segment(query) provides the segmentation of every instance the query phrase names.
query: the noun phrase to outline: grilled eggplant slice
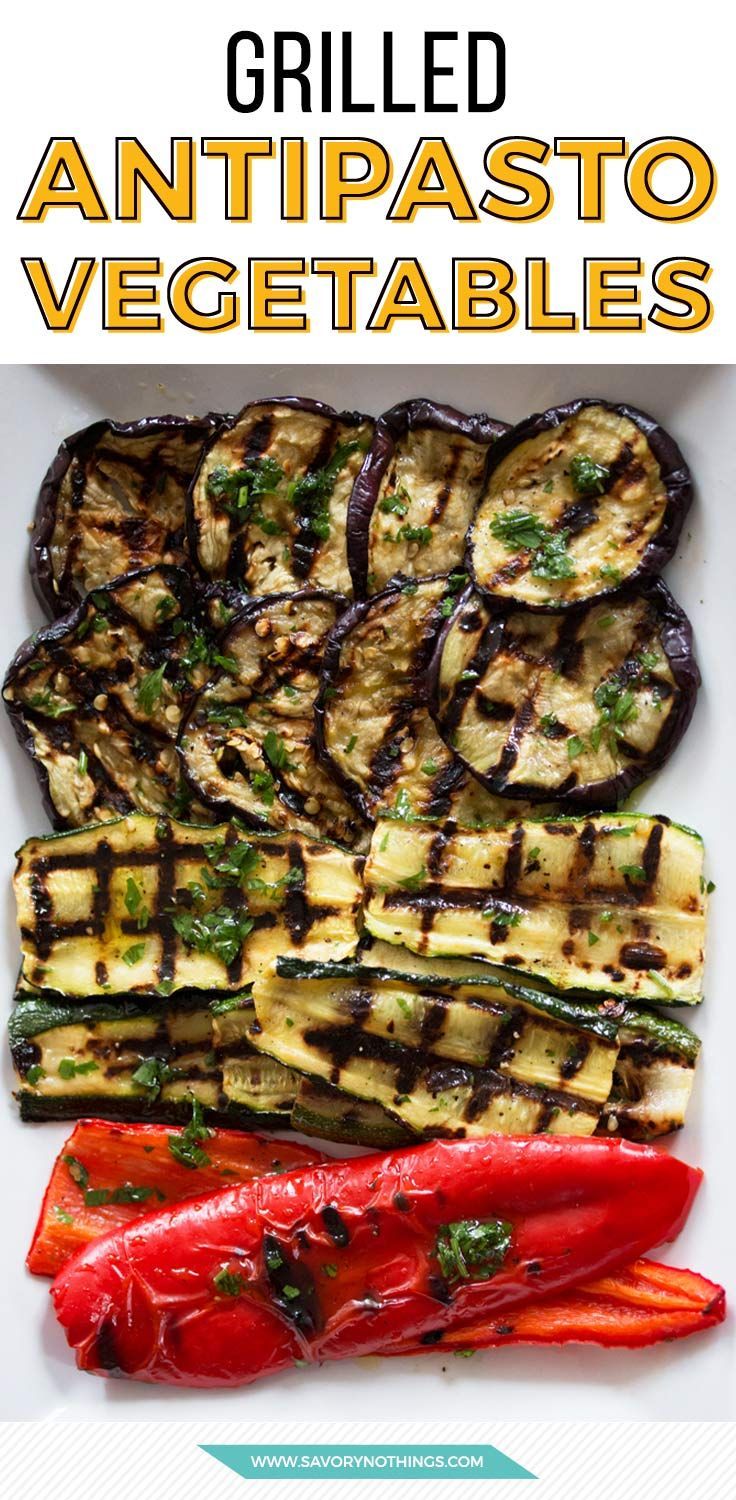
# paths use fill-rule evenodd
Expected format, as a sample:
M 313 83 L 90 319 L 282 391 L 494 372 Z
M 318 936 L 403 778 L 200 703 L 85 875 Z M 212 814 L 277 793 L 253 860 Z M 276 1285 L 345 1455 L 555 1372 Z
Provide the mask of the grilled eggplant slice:
M 313 712 L 326 637 L 346 602 L 341 596 L 316 590 L 267 597 L 247 605 L 219 643 L 219 651 L 228 663 L 197 697 L 181 733 L 179 747 L 184 772 L 196 795 L 221 815 L 242 817 L 253 827 L 287 829 L 333 838 L 353 848 L 364 836 L 367 828 L 316 754 L 313 741 Z
M 342 617 L 326 642 L 322 686 L 315 710 L 315 729 L 318 748 L 329 764 L 332 773 L 363 818 L 371 823 L 385 815 L 451 820 L 470 825 L 506 818 L 525 810 L 487 792 L 465 769 L 442 741 L 428 711 L 428 669 L 440 630 L 452 610 L 465 575 L 433 578 L 392 587 L 368 602 L 354 604 Z
M 231 580 L 257 595 L 300 589 L 307 583 L 347 595 L 352 591 L 346 548 L 346 514 L 353 483 L 372 437 L 372 420 L 358 413 L 338 413 L 323 403 L 299 397 L 251 402 L 218 433 L 204 455 L 190 491 L 189 531 L 191 550 L 207 578 Z
M 420 399 L 398 404 L 379 418 L 369 452 L 354 485 L 347 516 L 349 559 L 356 599 L 379 592 L 394 578 L 420 578 L 462 567 L 467 529 L 479 499 L 489 447 L 509 426 L 482 414 L 469 416 L 451 408 Z
M 6 675 L 2 694 L 20 743 L 34 762 L 55 826 L 72 827 L 137 810 L 150 813 L 187 810 L 204 822 L 208 814 L 201 804 L 190 807 L 191 795 L 181 778 L 175 740 L 190 697 L 205 683 L 213 661 L 225 661 L 198 618 L 189 575 L 181 569 L 155 567 L 130 574 L 89 594 L 71 613 L 34 636 L 20 648 Z
M 125 997 L 113 1002 L 100 999 L 72 1004 L 59 995 L 21 993 L 11 1015 L 9 1030 L 12 1057 L 19 1084 L 18 1099 L 22 1119 L 30 1120 L 75 1118 L 88 1113 L 112 1119 L 179 1121 L 190 1117 L 192 1097 L 201 1102 L 209 1118 L 222 1124 L 288 1126 L 296 1085 L 287 1070 L 253 1050 L 246 1038 L 255 1013 L 246 996 L 239 1008 L 240 1032 L 232 1025 L 223 1037 L 217 1034 L 208 1000 L 195 992 L 180 992 L 175 1004 Z
M 634 408 L 587 397 L 530 417 L 498 441 L 490 451 L 484 491 L 468 535 L 468 565 L 477 586 L 492 595 L 532 608 L 560 608 L 613 591 L 626 581 L 657 573 L 673 555 L 692 496 L 691 474 L 675 441 L 650 417 Z
M 26 983 L 83 998 L 102 993 L 168 993 L 184 988 L 237 991 L 279 953 L 341 958 L 356 951 L 362 860 L 331 845 L 297 835 L 253 834 L 246 839 L 232 824 L 203 828 L 169 819 L 137 815 L 62 835 L 27 840 L 18 853 L 15 889 Z
M 679 742 L 692 716 L 700 678 L 694 656 L 690 623 L 660 580 L 626 589 L 612 610 L 606 601 L 580 606 L 562 615 L 524 610 L 498 616 L 477 592 L 468 591 L 440 639 L 432 669 L 433 705 L 439 730 L 465 765 L 496 795 L 555 800 L 585 806 L 614 807 L 665 761 Z
M 375 829 L 364 873 L 365 925 L 374 936 L 429 956 L 482 958 L 550 982 L 562 990 L 598 991 L 665 1004 L 693 1004 L 702 998 L 707 893 L 703 876 L 703 845 L 697 834 L 666 819 L 638 814 L 506 823 L 477 833 L 398 822 Z
M 51 619 L 67 613 L 85 594 L 124 574 L 152 564 L 187 564 L 185 503 L 187 491 L 205 443 L 225 419 L 212 414 L 202 418 L 167 416 L 124 423 L 100 421 L 64 440 L 41 486 L 31 538 L 30 568 L 36 596 Z

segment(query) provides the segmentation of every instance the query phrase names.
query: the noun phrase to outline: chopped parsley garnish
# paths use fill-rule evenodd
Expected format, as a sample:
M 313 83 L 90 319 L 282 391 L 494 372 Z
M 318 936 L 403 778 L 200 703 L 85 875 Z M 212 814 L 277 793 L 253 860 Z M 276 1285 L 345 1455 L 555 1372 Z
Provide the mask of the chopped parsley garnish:
M 578 735 L 571 735 L 567 742 L 567 749 L 568 759 L 572 760 L 576 758 L 585 751 L 585 743 Z
M 567 550 L 569 531 L 563 530 L 550 536 L 534 554 L 531 561 L 530 572 L 533 577 L 555 580 L 576 577 L 576 572 Z
M 599 464 L 586 454 L 575 454 L 570 462 L 569 469 L 571 481 L 574 489 L 579 495 L 603 494 L 610 477 L 610 470 L 607 466 Z
M 46 1073 L 43 1067 L 39 1064 L 32 1064 L 27 1070 L 25 1074 L 25 1081 L 34 1087 L 42 1078 L 46 1077 Z
M 88 1171 L 81 1161 L 76 1157 L 70 1154 L 64 1154 L 63 1160 L 67 1167 L 73 1182 L 84 1191 L 88 1187 L 89 1179 Z
M 509 1222 L 498 1219 L 482 1221 L 472 1219 L 443 1225 L 437 1236 L 435 1251 L 443 1277 L 450 1284 L 464 1280 L 488 1280 L 501 1270 L 511 1245 L 512 1227 Z
M 422 546 L 428 545 L 432 538 L 432 529 L 429 525 L 415 526 L 404 523 L 390 540 L 397 543 L 402 542 L 415 542 Z
M 202 872 L 206 883 L 211 889 L 239 886 L 247 876 L 251 875 L 259 862 L 260 856 L 258 849 L 247 840 L 241 840 L 228 846 L 218 842 L 205 843 L 204 850 L 211 869 Z
M 554 713 L 546 713 L 540 717 L 540 726 L 545 737 L 552 738 L 556 737 L 557 732 L 560 727 L 560 721 Z
M 352 734 L 345 745 L 344 749 L 344 753 L 350 755 L 354 749 L 357 742 L 357 734 Z
M 264 770 L 254 772 L 251 776 L 251 785 L 259 800 L 267 807 L 272 806 L 274 801 L 274 779 L 270 772 Z
M 398 884 L 402 887 L 410 891 L 416 891 L 424 884 L 427 878 L 427 870 L 424 865 L 417 871 L 411 875 L 398 880 Z
M 212 1132 L 204 1123 L 201 1102 L 192 1096 L 192 1118 L 179 1136 L 168 1136 L 169 1151 L 176 1161 L 187 1168 L 194 1169 L 212 1164 L 210 1159 L 199 1143 L 210 1138 Z
M 61 1078 L 68 1081 L 78 1075 L 84 1076 L 93 1072 L 98 1071 L 98 1064 L 94 1060 L 90 1060 L 84 1063 L 77 1063 L 72 1058 L 65 1057 L 60 1060 L 58 1067 L 58 1073 Z
M 145 942 L 141 942 L 130 946 L 122 955 L 123 961 L 129 966 L 133 966 L 141 961 L 144 955 L 146 946 Z
M 137 703 L 142 712 L 147 716 L 151 716 L 163 693 L 163 683 L 167 662 L 163 662 L 160 666 L 143 677 L 137 689 Z
M 386 514 L 396 514 L 402 517 L 408 512 L 410 501 L 410 496 L 403 485 L 398 485 L 394 493 L 384 496 L 379 503 L 379 510 Z
M 248 460 L 242 468 L 231 470 L 225 465 L 217 465 L 207 478 L 207 496 L 218 502 L 237 524 L 241 525 L 250 520 L 254 520 L 254 501 L 261 497 L 274 494 L 284 477 L 284 472 L 274 460 L 267 456 L 262 458 Z
M 599 936 L 592 931 L 590 929 L 588 932 L 588 945 L 593 946 L 599 942 L 600 940 Z
M 482 911 L 482 919 L 492 921 L 493 925 L 506 929 L 518 927 L 522 919 L 522 912 L 509 910 L 492 904 Z
M 660 989 L 663 994 L 669 998 L 673 998 L 674 992 L 670 985 L 663 979 L 656 970 L 648 970 L 647 977 Z
M 172 1070 L 166 1061 L 160 1058 L 151 1056 L 145 1059 L 132 1074 L 132 1081 L 148 1090 L 151 1095 L 158 1094 L 164 1084 L 174 1076 Z
M 437 763 L 431 758 L 422 763 L 420 769 L 422 774 L 430 777 L 436 775 L 438 770 Z
M 159 621 L 163 621 L 170 617 L 177 610 L 177 601 L 169 594 L 164 594 L 158 601 L 155 608 L 155 616 Z
M 619 584 L 622 579 L 622 575 L 621 570 L 610 564 L 602 564 L 599 569 L 599 576 L 603 579 L 615 585 Z
M 61 1223 L 68 1226 L 73 1224 L 74 1222 L 73 1216 L 59 1205 L 55 1205 L 54 1211 L 57 1220 Z
M 81 749 L 78 756 L 77 766 L 78 774 L 83 777 L 86 773 L 88 768 L 88 759 L 87 752 L 83 749 Z
M 272 730 L 268 730 L 263 740 L 263 751 L 270 764 L 275 769 L 293 769 L 293 764 L 289 759 L 283 739 Z
M 208 722 L 220 724 L 227 728 L 246 727 L 248 722 L 246 712 L 236 704 L 225 703 L 212 699 L 207 707 L 206 716 Z
M 140 930 L 145 930 L 148 926 L 150 919 L 150 913 L 143 900 L 143 892 L 134 879 L 129 876 L 127 880 L 126 889 L 124 900 L 126 908 Z
M 353 453 L 361 450 L 361 442 L 351 440 L 337 445 L 329 462 L 322 468 L 290 483 L 287 488 L 287 498 L 308 524 L 309 531 L 320 540 L 326 540 L 330 534 L 329 503 L 340 473 Z
M 336 1265 L 332 1263 L 324 1263 L 322 1267 L 323 1274 L 327 1276 L 328 1278 L 333 1279 L 338 1276 L 338 1269 Z
M 575 577 L 575 570 L 567 550 L 569 531 L 565 530 L 553 533 L 542 518 L 530 512 L 516 509 L 497 513 L 490 523 L 492 534 L 511 551 L 526 550 L 532 552 L 530 571 L 533 577 L 560 579 Z
M 172 917 L 174 929 L 188 948 L 194 949 L 201 954 L 212 953 L 227 966 L 231 965 L 240 954 L 243 944 L 253 929 L 254 919 L 245 913 L 236 911 L 231 906 L 221 905 L 215 909 L 202 913 L 186 910 L 176 911 Z
M 46 688 L 32 694 L 28 700 L 30 707 L 38 710 L 52 719 L 58 718 L 75 711 L 75 705 L 66 703 L 59 698 L 53 695 L 50 689 Z
M 642 866 L 635 864 L 626 864 L 618 867 L 620 872 L 633 883 L 642 884 L 647 882 L 647 875 L 645 870 Z
M 213 1284 L 218 1294 L 223 1297 L 238 1297 L 245 1288 L 245 1280 L 239 1272 L 234 1272 L 224 1267 L 213 1277 Z
M 286 1284 L 281 1289 L 284 1297 L 286 1297 L 289 1301 L 298 1299 L 301 1294 L 299 1288 L 290 1284 Z
M 541 517 L 519 509 L 496 513 L 490 524 L 493 536 L 504 544 L 508 550 L 532 550 L 541 546 L 550 537 L 549 529 Z

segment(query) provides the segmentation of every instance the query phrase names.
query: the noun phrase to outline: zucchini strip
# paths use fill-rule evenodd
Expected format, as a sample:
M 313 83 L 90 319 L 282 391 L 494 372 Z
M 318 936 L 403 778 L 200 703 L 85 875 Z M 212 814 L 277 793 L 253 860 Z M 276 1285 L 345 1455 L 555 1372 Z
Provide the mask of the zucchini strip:
M 25 981 L 32 986 L 83 997 L 106 993 L 166 994 L 186 988 L 237 992 L 279 953 L 341 958 L 354 952 L 358 941 L 357 919 L 361 904 L 361 859 L 331 845 L 297 835 L 254 834 L 246 838 L 232 825 L 203 828 L 169 819 L 137 815 L 62 835 L 29 839 L 18 852 L 15 885 Z
M 213 414 L 198 419 L 178 416 L 149 417 L 126 423 L 100 421 L 64 440 L 41 485 L 31 538 L 30 568 L 34 589 L 45 612 L 53 619 L 65 613 L 89 592 L 130 571 L 157 564 L 187 565 L 188 559 L 185 531 L 185 496 L 205 443 L 224 419 Z
M 57 827 L 75 827 L 137 810 L 150 813 L 187 810 L 201 822 L 209 816 L 207 808 L 195 803 L 181 779 L 176 747 L 177 734 L 191 696 L 204 684 L 215 660 L 223 660 L 198 616 L 190 576 L 181 569 L 156 567 L 132 573 L 89 594 L 71 613 L 30 638 L 18 651 L 6 674 L 2 696 L 19 741 L 37 770 L 52 819 Z
M 587 397 L 530 417 L 501 438 L 490 453 L 484 492 L 468 534 L 468 565 L 477 587 L 493 596 L 531 608 L 566 608 L 580 601 L 615 592 L 625 582 L 658 573 L 673 554 L 692 498 L 692 478 L 677 444 L 651 417 L 633 408 Z
M 682 1127 L 691 1091 L 700 1042 L 684 1025 L 639 1009 L 590 1004 L 503 982 L 494 974 L 468 975 L 457 961 L 452 976 L 366 967 L 354 960 L 330 965 L 279 958 L 275 968 L 253 986 L 257 1021 L 251 1040 L 277 1058 L 329 1082 L 338 1089 L 381 1106 L 408 1129 L 425 1137 L 445 1132 L 461 1135 L 500 1131 L 571 1130 L 575 1133 L 616 1134 L 645 1141 Z
M 662 1004 L 696 1004 L 702 997 L 707 894 L 703 877 L 703 847 L 699 835 L 666 819 L 638 814 L 616 814 L 583 819 L 527 820 L 472 833 L 405 823 L 380 824 L 374 831 L 364 874 L 366 929 L 376 937 L 422 954 L 479 958 L 532 975 L 563 990 L 600 991 Z
M 191 551 L 207 578 L 230 580 L 259 595 L 296 590 L 308 584 L 350 595 L 352 588 L 347 558 L 346 515 L 352 486 L 372 437 L 373 421 L 358 413 L 340 413 L 321 402 L 297 397 L 252 402 L 220 429 L 204 454 L 189 494 L 188 524 Z
M 413 400 L 397 405 L 378 418 L 372 444 L 353 488 L 347 520 L 349 562 L 357 599 L 379 592 L 394 578 L 420 578 L 463 567 L 466 530 L 479 499 L 489 447 L 509 427 L 483 414 L 471 416 L 426 400 Z
M 582 606 L 563 615 L 528 611 L 499 616 L 479 594 L 468 591 L 441 637 L 432 667 L 432 705 L 440 732 L 466 766 L 493 794 L 538 800 L 551 799 L 577 806 L 614 807 L 664 763 L 683 736 L 693 712 L 701 678 L 694 658 L 691 625 L 661 580 L 622 593 L 613 610 L 606 601 Z
M 245 1002 L 241 1010 L 241 1035 L 235 1038 L 231 1029 L 225 1046 L 214 1033 L 213 1018 L 205 996 L 184 992 L 172 1003 L 127 998 L 116 1003 L 97 1000 L 75 1005 L 41 995 L 18 999 L 11 1015 L 9 1030 L 12 1057 L 19 1085 L 18 1100 L 23 1120 L 54 1120 L 93 1114 L 104 1118 L 172 1122 L 189 1119 L 193 1097 L 205 1108 L 208 1118 L 244 1127 L 253 1123 L 287 1126 L 296 1087 L 289 1072 L 255 1052 L 245 1038 L 254 1018 L 254 1009 Z
M 227 661 L 228 671 L 220 670 L 195 700 L 180 734 L 179 751 L 184 772 L 196 795 L 221 815 L 242 817 L 253 827 L 284 829 L 333 838 L 352 847 L 368 832 L 316 753 L 313 741 L 313 712 L 326 637 L 347 602 L 340 596 L 313 589 L 273 596 L 247 604 L 219 642 L 219 654 Z

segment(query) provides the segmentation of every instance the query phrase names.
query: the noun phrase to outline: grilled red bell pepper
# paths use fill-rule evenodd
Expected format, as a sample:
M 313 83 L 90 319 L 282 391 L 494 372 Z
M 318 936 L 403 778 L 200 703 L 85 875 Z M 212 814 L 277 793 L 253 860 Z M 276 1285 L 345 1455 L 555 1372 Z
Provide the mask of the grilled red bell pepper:
M 691 1335 L 723 1322 L 726 1310 L 724 1288 L 695 1273 L 646 1260 L 638 1260 L 621 1272 L 581 1286 L 560 1297 L 519 1308 L 509 1318 L 501 1317 L 447 1329 L 438 1347 L 442 1353 L 468 1354 L 480 1349 L 502 1345 L 592 1343 L 606 1347 L 636 1348 Z M 431 1353 L 430 1344 L 413 1341 L 396 1353 Z
M 230 1182 L 246 1182 L 270 1172 L 281 1172 L 317 1163 L 323 1155 L 303 1145 L 232 1130 L 217 1129 L 195 1141 L 190 1130 L 154 1124 L 119 1124 L 93 1119 L 78 1122 L 55 1160 L 26 1263 L 32 1274 L 53 1276 L 79 1248 L 155 1208 L 221 1188 Z
M 191 1386 L 240 1385 L 303 1360 L 314 1361 L 393 1351 L 450 1327 L 488 1320 L 623 1268 L 651 1247 L 675 1236 L 686 1217 L 702 1174 L 664 1153 L 620 1140 L 498 1136 L 453 1142 L 438 1141 L 391 1153 L 326 1164 L 245 1184 L 152 1213 L 88 1246 L 63 1267 L 51 1288 L 56 1312 L 82 1369 Z

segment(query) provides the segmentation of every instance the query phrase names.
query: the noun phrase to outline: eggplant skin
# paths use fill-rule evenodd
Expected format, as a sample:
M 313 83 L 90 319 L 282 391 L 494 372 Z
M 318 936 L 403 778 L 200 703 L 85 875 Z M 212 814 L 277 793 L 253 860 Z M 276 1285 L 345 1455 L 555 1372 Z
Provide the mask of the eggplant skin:
M 226 463 L 237 443 L 228 444 L 228 438 L 236 439 L 240 428 L 252 418 L 256 419 L 244 451 L 237 460 L 271 457 L 271 443 L 280 436 L 273 423 L 279 412 L 320 419 L 326 427 L 302 468 L 302 475 L 311 474 L 327 463 L 332 453 L 324 439 L 334 436 L 333 449 L 353 431 L 359 441 L 361 428 L 368 428 L 368 442 L 375 426 L 373 418 L 359 411 L 338 411 L 328 404 L 309 397 L 287 396 L 260 399 L 246 404 L 237 415 L 227 418 L 205 446 L 187 494 L 187 534 L 191 557 L 205 581 L 224 578 L 256 595 L 294 590 L 310 585 L 347 594 L 351 592 L 344 518 L 336 515 L 328 536 L 321 541 L 305 519 L 288 536 L 280 524 L 274 536 L 246 523 L 240 533 L 225 528 L 225 515 L 216 517 L 207 494 L 207 482 L 218 461 L 217 444 L 223 444 L 222 461 Z M 300 544 L 303 555 L 299 566 L 283 556 L 284 542 Z M 299 463 L 294 465 L 294 477 L 299 476 Z M 248 536 L 255 529 L 255 541 Z
M 677 747 L 691 722 L 702 678 L 695 658 L 692 625 L 662 579 L 654 578 L 637 585 L 632 583 L 619 591 L 612 612 L 640 599 L 652 606 L 659 625 L 657 632 L 673 681 L 676 700 L 652 748 L 605 779 L 578 783 L 575 776 L 575 758 L 570 761 L 568 777 L 556 787 L 515 778 L 513 761 L 507 767 L 504 755 L 488 773 L 464 756 L 461 742 L 456 737 L 456 720 L 452 712 L 454 705 L 462 715 L 462 695 L 473 691 L 472 683 L 464 688 L 456 677 L 453 696 L 448 705 L 442 699 L 442 661 L 447 642 L 462 613 L 476 600 L 488 615 L 484 635 L 493 634 L 495 647 L 503 652 L 504 632 L 520 619 L 561 620 L 559 613 L 533 611 L 495 612 L 492 601 L 468 588 L 460 598 L 454 614 L 443 626 L 428 671 L 428 702 L 439 732 L 461 762 L 488 791 L 501 798 L 520 798 L 532 803 L 555 801 L 561 810 L 614 809 L 668 760 Z M 595 598 L 566 612 L 558 634 L 574 647 L 576 631 L 604 602 Z M 519 721 L 534 711 L 533 698 L 525 698 L 517 711 Z M 515 718 L 509 720 L 509 744 L 514 739 Z M 541 725 L 531 726 L 531 734 L 540 735 Z M 576 665 L 574 661 L 572 679 L 574 686 Z
M 74 489 L 75 474 L 84 475 L 84 467 L 108 436 L 123 444 L 158 437 L 173 440 L 179 435 L 195 443 L 205 444 L 228 418 L 220 414 L 210 413 L 201 418 L 172 415 L 149 417 L 123 422 L 102 419 L 64 439 L 42 482 L 37 501 L 30 542 L 29 569 L 34 592 L 45 614 L 52 620 L 64 614 L 78 602 L 86 590 L 75 586 L 73 578 L 56 578 L 53 565 L 52 545 L 63 483 L 72 468 L 71 484 Z M 185 529 L 186 517 L 182 514 L 179 538 L 171 537 L 171 562 L 180 565 L 186 562 Z M 107 576 L 95 579 L 93 587 L 97 588 L 111 579 Z M 156 478 L 161 470 L 151 465 L 151 475 Z M 157 562 L 165 559 L 148 556 L 145 561 Z M 134 562 L 120 572 L 129 571 Z M 121 446 L 120 459 L 125 451 Z
M 411 435 L 432 431 L 488 449 L 508 430 L 510 425 L 482 413 L 468 415 L 448 405 L 437 404 L 425 398 L 416 398 L 397 404 L 379 417 L 371 446 L 354 485 L 347 516 L 348 560 L 356 599 L 362 599 L 384 587 L 389 580 L 383 578 L 373 590 L 370 586 L 370 547 L 371 525 L 383 482 L 399 447 Z M 463 564 L 463 548 L 461 544 L 456 557 L 443 554 L 442 565 L 448 571 Z M 428 566 L 423 572 L 419 566 L 411 576 L 429 576 L 436 568 L 436 560 L 430 557 Z M 420 552 L 416 563 L 423 562 Z
M 221 817 L 236 817 L 255 829 L 290 829 L 328 838 L 352 848 L 367 842 L 367 830 L 324 761 L 317 758 L 313 730 L 313 701 L 319 686 L 321 659 L 313 659 L 313 641 L 300 642 L 299 606 L 326 606 L 337 619 L 348 605 L 344 596 L 328 590 L 304 589 L 294 593 L 272 594 L 248 601 L 235 613 L 218 645 L 223 656 L 237 658 L 238 638 L 253 625 L 255 654 L 258 650 L 258 622 L 283 613 L 288 636 L 264 636 L 258 676 L 244 684 L 242 671 L 234 676 L 219 671 L 193 701 L 179 734 L 178 749 L 183 776 L 197 798 Z M 225 711 L 231 704 L 237 713 L 248 709 L 255 698 L 256 712 L 250 727 L 207 724 L 207 703 Z M 294 764 L 283 769 L 272 766 L 262 747 L 266 732 L 275 736 Z M 252 792 L 247 770 L 267 775 L 271 785 L 267 801 Z M 227 777 L 215 763 L 218 750 L 227 749 L 241 764 Z M 289 703 L 281 716 L 272 702 L 285 682 Z M 306 813 L 310 798 L 320 804 L 316 812 Z M 271 647 L 277 652 L 280 644 L 284 650 L 271 662 Z M 307 678 L 315 680 L 311 699 Z M 294 674 L 299 682 L 298 692 L 290 681 Z M 257 702 L 262 691 L 264 706 L 258 709 Z
M 651 415 L 625 403 L 613 403 L 603 398 L 581 397 L 526 418 L 503 435 L 489 452 L 482 495 L 468 531 L 465 566 L 476 586 L 482 591 L 526 608 L 561 609 L 571 608 L 582 599 L 616 594 L 625 584 L 659 573 L 673 556 L 693 497 L 693 484 L 690 470 L 676 441 Z M 644 437 L 659 470 L 659 478 L 664 491 L 664 508 L 659 525 L 646 542 L 636 566 L 619 580 L 601 578 L 599 587 L 585 593 L 571 591 L 567 598 L 564 591 L 540 603 L 521 591 L 513 592 L 513 581 L 502 588 L 494 588 L 481 576 L 476 555 L 476 535 L 479 525 L 486 522 L 484 510 L 490 484 L 498 468 L 516 448 L 562 425 L 587 409 L 596 407 L 619 416 L 634 425 Z M 620 561 L 620 551 L 611 553 L 613 565 Z M 580 498 L 580 510 L 587 497 L 583 494 Z

